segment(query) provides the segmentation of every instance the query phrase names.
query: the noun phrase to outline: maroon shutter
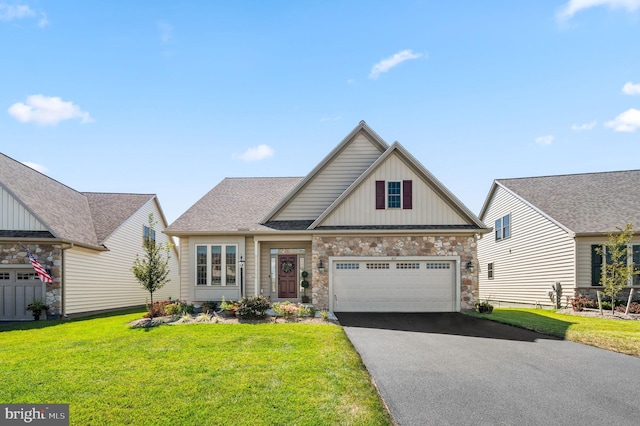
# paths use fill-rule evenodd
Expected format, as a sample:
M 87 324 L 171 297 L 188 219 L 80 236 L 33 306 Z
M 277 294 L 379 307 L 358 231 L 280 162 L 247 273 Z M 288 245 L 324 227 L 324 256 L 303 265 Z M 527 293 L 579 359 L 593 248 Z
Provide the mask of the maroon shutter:
M 385 181 L 376 181 L 376 209 L 385 209 Z
M 403 183 L 402 195 L 403 197 L 403 209 L 412 209 L 412 181 L 410 180 L 404 180 Z

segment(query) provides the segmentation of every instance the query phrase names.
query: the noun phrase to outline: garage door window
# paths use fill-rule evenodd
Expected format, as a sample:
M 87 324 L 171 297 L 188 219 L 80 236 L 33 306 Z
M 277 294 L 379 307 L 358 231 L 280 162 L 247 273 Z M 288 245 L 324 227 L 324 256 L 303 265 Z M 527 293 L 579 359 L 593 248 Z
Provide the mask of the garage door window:
M 359 266 L 361 266 L 357 263 L 336 263 L 336 269 L 344 270 L 349 269 L 359 269 Z
M 366 266 L 367 269 L 389 269 L 389 263 L 367 263 Z
M 427 262 L 424 266 L 428 269 L 450 269 L 451 267 L 451 263 L 443 262 Z
M 32 280 L 37 279 L 37 277 L 35 273 L 29 272 L 18 272 L 17 275 L 17 280 Z
M 10 278 L 10 274 L 7 272 L 3 272 L 5 273 L 0 273 L 0 280 L 9 280 Z
M 397 263 L 396 265 L 396 269 L 418 269 L 420 268 L 420 264 L 418 263 Z

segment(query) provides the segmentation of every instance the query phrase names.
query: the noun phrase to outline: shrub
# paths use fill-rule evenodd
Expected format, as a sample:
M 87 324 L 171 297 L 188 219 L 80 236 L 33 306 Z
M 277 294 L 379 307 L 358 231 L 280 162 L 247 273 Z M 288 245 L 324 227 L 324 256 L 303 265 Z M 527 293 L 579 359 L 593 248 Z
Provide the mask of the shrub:
M 277 302 L 273 304 L 273 308 L 275 313 L 283 316 L 286 318 L 296 317 L 315 316 L 316 310 L 311 306 L 304 305 L 300 303 L 295 304 L 289 301 L 283 302 Z
M 236 305 L 236 315 L 240 318 L 244 319 L 255 318 L 262 318 L 265 316 L 265 312 L 271 307 L 270 302 L 263 296 L 254 296 L 250 297 L 246 297 L 239 300 Z
M 185 313 L 188 314 L 192 314 L 194 311 L 194 305 L 183 301 L 178 300 L 168 304 L 164 308 L 165 315 L 176 315 Z
M 629 313 L 638 314 L 640 314 L 640 303 L 636 302 L 632 302 L 629 306 Z M 622 305 L 616 308 L 616 311 L 624 313 L 625 311 L 626 313 L 626 306 Z
M 217 302 L 213 301 L 205 301 L 207 302 L 203 302 L 201 306 L 203 314 L 204 313 L 212 313 L 216 310 L 217 306 Z
M 593 301 L 581 296 L 573 297 L 571 297 L 567 296 L 567 299 L 571 305 L 574 311 L 581 311 L 585 308 L 589 308 L 594 306 Z
M 144 318 L 150 318 L 168 315 L 171 315 L 166 313 L 166 308 L 172 302 L 166 301 L 155 301 L 152 306 L 148 307 L 147 311 L 148 311 Z

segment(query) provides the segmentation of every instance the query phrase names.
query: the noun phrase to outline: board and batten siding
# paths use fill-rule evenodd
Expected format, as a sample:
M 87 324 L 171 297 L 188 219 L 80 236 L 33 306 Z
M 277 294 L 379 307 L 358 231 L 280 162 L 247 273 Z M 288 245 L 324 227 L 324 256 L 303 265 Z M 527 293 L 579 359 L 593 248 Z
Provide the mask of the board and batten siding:
M 156 241 L 163 244 L 170 241 L 168 236 L 161 232 L 165 227 L 161 224 L 161 217 L 155 199 L 151 199 L 109 236 L 103 243 L 110 251 L 96 251 L 76 246 L 64 251 L 64 274 L 65 314 L 74 314 L 101 310 L 122 308 L 130 306 L 144 305 L 149 299 L 149 292 L 143 289 L 131 271 L 136 255 L 144 256 L 143 245 L 143 226 L 148 224 L 148 217 L 151 212 L 159 223 L 156 227 Z M 155 300 L 177 299 L 179 295 L 180 272 L 179 261 L 176 257 L 176 249 L 171 249 L 170 254 L 170 281 L 152 295 Z
M 592 279 L 591 275 L 592 271 L 591 258 L 591 246 L 603 244 L 608 241 L 608 236 L 591 236 L 587 237 L 576 237 L 576 252 L 577 288 L 587 288 L 591 287 Z M 635 235 L 631 241 L 631 245 L 640 245 L 640 235 Z
M 48 229 L 17 200 L 9 193 L 4 188 L 0 187 L 0 230 L 45 231 Z
M 461 216 L 435 191 L 396 154 L 388 158 L 363 182 L 322 222 L 319 226 L 380 225 L 414 225 L 418 224 L 439 225 L 457 225 L 468 224 L 468 221 Z M 377 180 L 386 181 L 395 181 L 412 180 L 412 209 L 376 209 L 376 192 L 375 184 Z
M 382 153 L 379 148 L 370 141 L 364 134 L 360 133 L 328 164 L 294 197 L 272 220 L 314 220 L 360 176 Z
M 498 187 L 483 218 L 486 225 L 494 228 L 495 220 L 510 213 L 511 238 L 495 241 L 495 232 L 484 235 L 478 242 L 479 280 L 479 295 L 481 300 L 487 299 L 510 303 L 553 305 L 548 295 L 553 283 L 560 282 L 562 286 L 564 295 L 572 295 L 575 284 L 575 241 L 571 235 L 530 206 L 501 187 Z M 489 262 L 494 264 L 494 279 L 488 279 L 487 271 Z

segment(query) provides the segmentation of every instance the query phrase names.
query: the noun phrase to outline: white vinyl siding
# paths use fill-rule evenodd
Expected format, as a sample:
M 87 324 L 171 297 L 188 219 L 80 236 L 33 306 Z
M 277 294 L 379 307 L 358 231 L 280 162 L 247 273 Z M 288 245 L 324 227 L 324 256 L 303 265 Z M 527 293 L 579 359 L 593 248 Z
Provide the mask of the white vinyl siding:
M 478 243 L 478 259 L 481 268 L 486 268 L 489 263 L 493 263 L 493 279 L 489 279 L 486 269 L 479 272 L 479 295 L 481 300 L 488 298 L 504 302 L 552 305 L 547 294 L 553 283 L 560 282 L 566 295 L 572 295 L 575 284 L 574 239 L 564 230 L 503 188 L 498 187 L 483 218 L 484 223 L 494 224 L 496 219 L 501 218 L 510 213 L 511 237 L 497 242 L 492 234 L 486 234 Z
M 141 305 L 145 304 L 149 298 L 149 292 L 143 289 L 133 275 L 131 268 L 137 255 L 144 256 L 142 236 L 143 225 L 148 222 L 149 213 L 153 213 L 155 219 L 159 222 L 156 228 L 157 243 L 166 243 L 170 238 L 162 232 L 160 212 L 154 199 L 152 199 L 120 226 L 104 243 L 110 251 L 96 251 L 76 246 L 64 251 L 64 270 L 65 314 L 71 314 Z M 176 250 L 172 249 L 170 253 L 170 281 L 153 295 L 154 300 L 165 300 L 170 297 L 174 299 L 179 296 L 180 273 Z
M 32 215 L 24 206 L 0 186 L 0 229 L 5 230 L 41 231 L 45 231 L 48 229 Z
M 314 220 L 327 209 L 329 205 L 345 191 L 382 153 L 364 134 L 360 132 L 354 140 L 328 164 L 297 194 L 295 198 L 276 215 L 272 220 Z
M 182 237 L 179 239 L 180 261 L 180 300 L 191 301 L 190 298 L 191 281 L 190 280 L 191 272 L 189 268 L 189 237 Z
M 396 153 L 388 158 L 343 201 L 319 226 L 393 225 L 414 225 L 418 224 L 439 225 L 456 225 L 469 224 L 465 219 L 400 158 Z M 375 183 L 380 180 L 387 181 L 395 181 L 412 180 L 412 209 L 408 210 L 400 209 L 376 209 L 376 198 Z
M 576 237 L 576 244 L 577 248 L 576 252 L 577 266 L 577 287 L 582 288 L 592 288 L 591 281 L 591 246 L 603 244 L 608 241 L 608 236 L 603 236 L 599 237 Z M 631 244 L 634 245 L 640 244 L 640 236 L 637 235 L 632 238 Z

